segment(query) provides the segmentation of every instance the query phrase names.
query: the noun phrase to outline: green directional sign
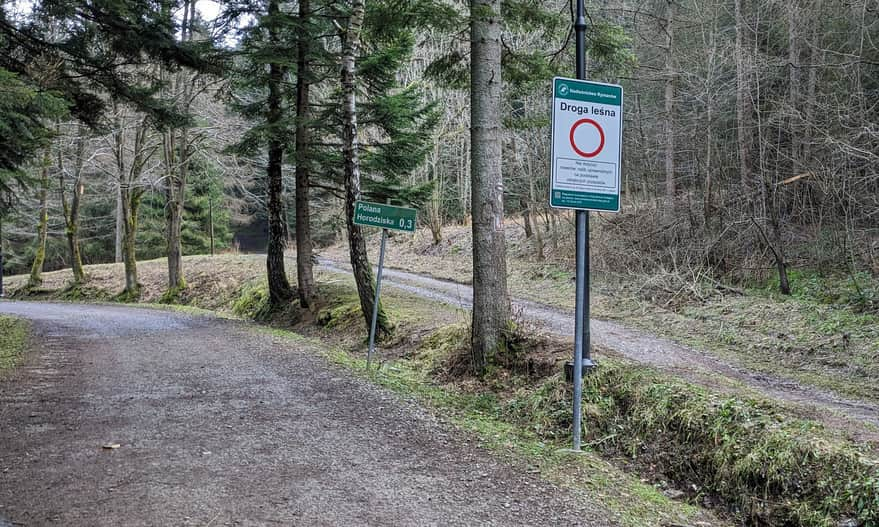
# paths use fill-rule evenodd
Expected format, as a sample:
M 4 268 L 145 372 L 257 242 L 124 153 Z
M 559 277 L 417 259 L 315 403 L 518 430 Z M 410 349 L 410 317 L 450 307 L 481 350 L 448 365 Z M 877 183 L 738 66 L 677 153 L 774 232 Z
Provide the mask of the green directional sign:
M 358 225 L 377 227 L 387 229 L 409 232 L 414 232 L 416 229 L 416 224 L 417 210 L 415 209 L 363 201 L 355 201 L 354 223 Z

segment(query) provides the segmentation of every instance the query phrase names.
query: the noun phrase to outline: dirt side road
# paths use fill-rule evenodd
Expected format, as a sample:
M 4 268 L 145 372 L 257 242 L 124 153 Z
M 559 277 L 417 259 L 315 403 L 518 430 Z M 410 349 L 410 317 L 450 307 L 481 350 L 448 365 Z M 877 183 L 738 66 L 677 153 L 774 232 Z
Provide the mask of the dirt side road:
M 794 381 L 754 372 L 727 363 L 708 354 L 625 326 L 616 322 L 591 319 L 592 342 L 600 348 L 611 350 L 629 359 L 670 371 L 694 382 L 711 386 L 717 386 L 718 376 L 740 384 L 767 397 L 797 406 L 806 414 L 825 423 L 832 428 L 842 427 L 859 439 L 879 444 L 879 408 L 866 402 L 847 399 L 835 394 L 802 385 Z M 435 301 L 466 309 L 472 307 L 472 286 L 445 281 L 395 269 L 385 269 L 383 283 Z M 574 314 L 564 310 L 520 299 L 513 299 L 514 308 L 520 311 L 524 317 L 536 323 L 554 335 L 574 338 Z M 322 269 L 337 273 L 351 273 L 346 264 L 323 258 L 319 262 Z
M 129 307 L 0 302 L 0 311 L 33 319 L 39 343 L 21 368 L 0 383 L 0 524 L 86 526 L 229 525 L 613 525 L 599 505 L 502 463 L 423 411 L 324 362 L 301 344 L 271 336 L 240 323 Z M 102 449 L 102 445 L 119 444 L 118 449 Z

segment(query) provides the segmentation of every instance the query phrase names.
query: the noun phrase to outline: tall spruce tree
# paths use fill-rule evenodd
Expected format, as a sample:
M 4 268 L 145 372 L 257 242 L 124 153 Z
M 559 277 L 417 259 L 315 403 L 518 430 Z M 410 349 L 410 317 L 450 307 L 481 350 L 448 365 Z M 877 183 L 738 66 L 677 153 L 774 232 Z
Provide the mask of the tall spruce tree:
M 254 123 L 234 148 L 237 152 L 251 156 L 266 155 L 266 210 L 268 219 L 269 235 L 267 247 L 267 273 L 270 307 L 277 308 L 288 302 L 294 294 L 286 273 L 284 255 L 288 233 L 285 217 L 283 193 L 283 161 L 291 152 L 294 122 L 290 85 L 290 74 L 296 63 L 296 16 L 282 9 L 279 0 L 268 0 L 264 2 L 227 4 L 225 15 L 230 21 L 239 20 L 248 15 L 254 20 L 242 30 L 242 38 L 237 65 L 236 91 L 232 107 Z
M 29 16 L 10 18 L 6 4 L 0 7 L 0 67 L 19 76 L 24 82 L 33 81 L 34 75 L 43 75 L 44 69 L 31 67 L 37 62 L 56 65 L 58 71 L 43 88 L 67 101 L 74 116 L 88 124 L 95 125 L 103 118 L 108 97 L 132 104 L 158 122 L 179 122 L 182 118 L 171 105 L 157 97 L 160 88 L 159 84 L 144 82 L 147 66 L 159 62 L 168 66 L 186 66 L 202 71 L 222 72 L 222 58 L 214 53 L 212 42 L 180 43 L 175 38 L 176 25 L 164 14 L 161 3 L 120 0 L 101 2 L 78 2 L 70 0 L 42 0 L 31 3 Z M 50 33 L 47 27 L 64 27 L 62 32 Z
M 369 328 L 374 304 L 374 277 L 369 263 L 362 229 L 353 223 L 354 202 L 360 198 L 406 205 L 419 205 L 430 193 L 429 185 L 408 185 L 405 178 L 422 163 L 429 148 L 429 140 L 437 117 L 432 104 L 423 102 L 423 95 L 417 85 L 399 86 L 397 74 L 413 52 L 415 27 L 426 22 L 425 13 L 436 15 L 444 10 L 432 2 L 400 2 L 372 1 L 366 4 L 358 0 L 354 0 L 337 15 L 341 29 L 340 86 L 334 100 L 340 102 L 327 104 L 322 122 L 334 124 L 335 129 L 323 129 L 324 140 L 341 136 L 343 147 L 341 164 L 330 146 L 323 149 L 325 167 L 343 184 L 345 191 L 345 208 L 350 257 L 365 323 Z M 391 325 L 380 305 L 376 324 L 379 336 L 390 333 Z M 358 141 L 361 136 L 371 138 L 368 145 Z M 331 168 L 340 165 L 342 170 Z
M 297 280 L 300 305 L 306 308 L 310 307 L 317 293 L 313 269 L 313 245 L 310 224 L 310 211 L 309 192 L 311 184 L 312 162 L 311 123 L 311 86 L 316 81 L 315 72 L 316 49 L 320 49 L 316 32 L 321 26 L 315 21 L 310 0 L 299 0 L 298 17 L 299 24 L 297 45 L 296 82 L 295 160 L 296 166 L 295 205 L 295 229 L 297 253 Z

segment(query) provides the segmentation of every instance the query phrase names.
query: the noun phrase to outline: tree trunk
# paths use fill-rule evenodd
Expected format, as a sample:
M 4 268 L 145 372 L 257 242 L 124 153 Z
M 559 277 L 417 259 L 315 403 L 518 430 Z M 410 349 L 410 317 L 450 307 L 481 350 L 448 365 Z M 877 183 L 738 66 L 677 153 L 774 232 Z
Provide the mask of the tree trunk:
M 526 239 L 530 239 L 533 235 L 532 223 L 529 205 L 525 199 L 520 199 L 520 205 L 523 209 L 522 215 L 523 219 L 524 228 Z
M 772 194 L 776 196 L 775 203 L 770 206 L 770 221 L 773 233 L 775 250 L 773 252 L 775 256 L 777 270 L 779 278 L 779 289 L 782 294 L 789 295 L 791 294 L 787 270 L 782 232 L 781 218 L 779 216 L 777 191 Z
M 121 185 L 116 187 L 116 203 L 115 226 L 115 258 L 114 260 L 117 264 L 123 262 L 123 241 L 124 223 L 122 207 L 122 190 Z
M 209 197 L 209 228 L 210 250 L 210 255 L 213 256 L 215 255 L 214 216 L 213 213 L 213 197 Z
M 676 189 L 675 174 L 675 139 L 674 135 L 675 101 L 674 47 L 674 2 L 669 0 L 667 4 L 666 37 L 667 48 L 666 52 L 664 101 L 665 109 L 665 192 L 669 203 L 668 212 L 673 214 Z
M 539 215 L 535 206 L 537 202 L 537 196 L 536 196 L 531 158 L 532 157 L 528 155 L 529 194 L 528 206 L 535 223 L 534 228 L 536 252 L 537 259 L 541 261 L 545 260 L 543 235 L 539 223 Z
M 810 41 L 808 45 L 809 51 L 809 71 L 807 79 L 806 96 L 803 112 L 805 126 L 803 127 L 802 154 L 804 162 L 812 169 L 813 120 L 816 108 L 816 90 L 818 79 L 818 62 L 824 62 L 819 56 L 818 50 L 822 49 L 819 35 L 820 21 L 819 17 L 810 17 L 811 31 Z M 813 3 L 815 12 L 820 12 L 822 1 L 818 0 Z
M 166 247 L 168 274 L 168 293 L 183 290 L 186 286 L 183 270 L 182 229 L 185 200 L 186 181 L 188 176 L 188 143 L 189 139 L 188 128 L 179 129 L 179 141 L 177 129 L 171 129 L 164 134 L 164 152 L 166 168 L 166 205 L 165 209 L 166 223 Z
M 750 154 L 751 150 L 751 125 L 750 78 L 745 53 L 745 35 L 746 25 L 744 15 L 742 11 L 742 0 L 735 0 L 735 26 L 736 30 L 735 47 L 736 75 L 736 102 L 737 124 L 737 137 L 739 161 L 740 179 L 743 188 L 747 188 L 752 179 Z
M 183 278 L 181 233 L 182 227 L 184 203 L 183 196 L 185 181 L 184 157 L 186 153 L 180 151 L 185 145 L 185 133 L 181 134 L 184 139 L 178 145 L 176 129 L 170 129 L 163 134 L 163 147 L 166 172 L 166 185 L 165 189 L 166 197 L 165 213 L 166 227 L 166 247 L 168 278 L 168 292 L 172 293 L 185 288 L 185 282 Z
M 186 287 L 183 269 L 183 255 L 181 235 L 185 202 L 185 192 L 188 173 L 190 152 L 188 125 L 177 128 L 170 128 L 164 134 L 164 151 L 167 174 L 166 187 L 166 248 L 168 272 L 168 293 L 173 295 Z M 180 70 L 175 77 L 172 88 L 171 98 L 180 100 L 184 110 L 189 112 L 192 82 L 186 76 L 186 70 Z M 185 42 L 191 40 L 193 15 L 196 1 L 184 0 L 181 26 L 181 41 Z
M 705 165 L 706 169 L 704 195 L 703 211 L 704 223 L 706 229 L 710 229 L 711 218 L 713 214 L 712 203 L 713 180 L 712 175 L 713 166 L 712 162 L 713 142 L 713 131 L 712 114 L 713 107 L 709 99 L 706 112 L 706 144 Z
M 142 190 L 127 187 L 122 189 L 123 240 L 122 247 L 125 275 L 125 289 L 123 294 L 131 298 L 136 298 L 140 293 L 141 286 L 138 282 L 136 252 L 136 235 L 138 224 L 137 216 Z
M 348 235 L 350 259 L 358 292 L 362 312 L 368 329 L 371 325 L 371 317 L 374 305 L 374 284 L 372 270 L 368 260 L 362 229 L 353 223 L 355 202 L 361 196 L 360 165 L 358 151 L 356 95 L 356 69 L 355 58 L 359 50 L 362 25 L 365 14 L 364 0 L 352 0 L 349 24 L 343 38 L 341 80 L 343 103 L 343 150 L 346 198 L 346 222 Z M 380 303 L 379 305 L 376 332 L 378 336 L 390 334 L 390 325 Z
M 166 210 L 167 261 L 168 269 L 168 292 L 178 291 L 185 288 L 185 281 L 183 276 L 182 247 L 181 237 L 183 212 L 182 185 L 178 178 L 171 178 L 168 182 Z
M 309 147 L 310 139 L 310 81 L 311 69 L 309 52 L 310 34 L 302 28 L 297 47 L 297 82 L 296 89 L 297 95 L 296 146 L 296 187 L 295 191 L 297 263 L 298 292 L 300 305 L 305 308 L 310 307 L 316 294 L 316 285 L 313 272 L 313 245 L 310 229 L 309 189 L 310 185 Z M 308 24 L 311 16 L 309 0 L 299 0 L 299 24 Z
M 501 68 L 501 0 L 472 0 L 470 10 L 471 68 L 471 195 L 473 246 L 473 299 L 471 339 L 473 369 L 481 375 L 495 355 L 506 348 L 506 337 L 510 322 L 510 305 L 507 288 L 503 208 L 503 194 L 500 101 L 502 85 Z
M 85 275 L 83 267 L 78 236 L 80 205 L 85 189 L 82 177 L 83 158 L 85 145 L 82 126 L 79 126 L 78 133 L 73 182 L 73 191 L 69 204 L 66 196 L 65 181 L 65 172 L 62 165 L 63 157 L 59 151 L 59 190 L 65 224 L 65 232 L 67 239 L 74 285 L 78 285 L 85 281 Z
M 788 103 L 790 116 L 789 121 L 790 147 L 790 162 L 789 177 L 797 174 L 801 168 L 801 145 L 800 120 L 796 114 L 800 111 L 800 86 L 801 80 L 800 61 L 801 51 L 800 44 L 801 40 L 798 33 L 799 15 L 799 8 L 795 0 L 790 0 L 787 5 L 788 13 L 788 39 L 789 99 Z
M 284 254 L 287 236 L 287 228 L 284 216 L 282 168 L 284 144 L 277 129 L 282 119 L 282 84 L 285 73 L 285 67 L 279 63 L 271 63 L 269 67 L 269 80 L 268 109 L 267 122 L 272 132 L 268 145 L 267 188 L 268 193 L 267 208 L 269 235 L 267 250 L 267 272 L 270 307 L 277 308 L 292 298 L 293 293 L 285 272 Z M 280 15 L 278 0 L 270 0 L 268 10 L 269 16 L 276 17 Z M 276 44 L 279 39 L 276 28 L 272 27 L 269 31 L 271 41 Z
M 45 259 L 46 248 L 48 232 L 48 195 L 49 177 L 50 151 L 47 147 L 44 154 L 41 172 L 41 180 L 39 194 L 40 207 L 37 228 L 37 244 L 27 287 L 39 287 L 42 283 L 42 279 L 41 275 Z

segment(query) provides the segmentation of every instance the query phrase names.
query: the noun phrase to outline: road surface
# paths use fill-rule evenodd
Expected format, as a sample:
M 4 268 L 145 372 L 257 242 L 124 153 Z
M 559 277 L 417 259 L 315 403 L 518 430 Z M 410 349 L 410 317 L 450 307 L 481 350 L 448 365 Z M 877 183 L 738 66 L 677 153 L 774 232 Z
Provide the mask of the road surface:
M 111 306 L 12 302 L 0 302 L 0 312 L 32 319 L 36 333 L 35 346 L 22 365 L 0 383 L 0 525 L 119 526 L 251 525 L 344 526 L 373 525 L 613 525 L 603 507 L 496 459 L 465 435 L 436 420 L 428 413 L 318 358 L 308 342 L 278 337 L 243 323 L 163 311 Z

